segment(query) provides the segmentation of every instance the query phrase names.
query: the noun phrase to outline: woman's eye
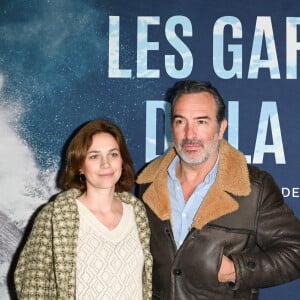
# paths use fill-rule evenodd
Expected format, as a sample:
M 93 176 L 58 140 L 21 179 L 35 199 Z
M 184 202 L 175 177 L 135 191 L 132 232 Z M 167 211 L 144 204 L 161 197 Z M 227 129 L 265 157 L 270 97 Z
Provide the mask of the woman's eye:
M 119 155 L 120 154 L 116 152 L 112 152 L 111 155 L 113 157 L 118 157 Z

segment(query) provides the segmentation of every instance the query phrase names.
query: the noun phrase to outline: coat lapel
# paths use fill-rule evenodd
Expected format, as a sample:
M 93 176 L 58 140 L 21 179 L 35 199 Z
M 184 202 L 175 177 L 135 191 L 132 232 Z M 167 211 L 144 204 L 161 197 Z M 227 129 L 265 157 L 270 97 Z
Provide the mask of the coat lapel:
M 75 200 L 81 194 L 79 190 L 72 189 L 58 195 L 54 203 L 52 220 L 53 226 L 53 245 L 54 257 L 55 273 L 59 298 L 70 299 L 74 298 L 75 286 L 76 262 L 76 253 L 79 225 L 79 216 L 77 206 Z
M 216 180 L 203 201 L 194 219 L 193 227 L 200 229 L 206 224 L 222 216 L 230 213 L 238 209 L 239 205 L 230 194 L 238 196 L 248 196 L 251 190 L 250 185 L 247 163 L 243 154 L 231 146 L 223 139 L 220 144 L 220 158 L 219 167 Z M 166 220 L 170 219 L 170 214 L 171 210 L 167 182 L 167 169 L 176 154 L 173 148 L 165 155 L 155 160 L 146 167 L 138 177 L 137 183 L 151 183 L 149 187 L 144 193 L 143 198 L 145 202 L 161 220 Z

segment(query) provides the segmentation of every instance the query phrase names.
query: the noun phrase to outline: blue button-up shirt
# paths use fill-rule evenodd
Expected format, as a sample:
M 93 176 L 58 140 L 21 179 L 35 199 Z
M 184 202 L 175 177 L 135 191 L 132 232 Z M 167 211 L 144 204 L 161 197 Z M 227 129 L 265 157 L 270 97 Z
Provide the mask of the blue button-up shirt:
M 180 182 L 176 176 L 176 167 L 179 162 L 179 158 L 180 157 L 176 156 L 170 165 L 168 169 L 168 187 L 171 204 L 171 218 L 174 238 L 178 249 L 179 248 L 187 235 L 192 224 L 195 216 L 204 198 L 212 185 L 215 181 L 217 173 L 218 168 L 219 158 L 211 171 L 207 175 L 203 181 L 203 182 L 198 185 L 190 197 L 187 202 L 185 202 Z

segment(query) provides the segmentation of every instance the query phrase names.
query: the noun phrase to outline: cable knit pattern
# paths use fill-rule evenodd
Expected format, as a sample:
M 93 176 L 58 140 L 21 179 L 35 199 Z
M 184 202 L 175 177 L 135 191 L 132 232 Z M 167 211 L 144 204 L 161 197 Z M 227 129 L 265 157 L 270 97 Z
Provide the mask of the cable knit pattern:
M 77 206 L 75 200 L 80 194 L 80 190 L 72 189 L 58 195 L 55 201 L 47 204 L 38 215 L 35 221 L 32 231 L 19 259 L 15 274 L 15 285 L 19 299 L 57 299 L 66 300 L 75 298 L 75 288 L 76 254 L 79 226 L 79 215 Z M 151 299 L 152 258 L 149 247 L 150 231 L 145 209 L 142 203 L 130 193 L 125 192 L 123 193 L 117 193 L 116 197 L 125 202 L 133 205 L 140 239 L 144 255 L 143 290 L 143 299 Z
M 142 300 L 142 272 L 144 263 L 143 252 L 141 246 L 135 221 L 134 212 L 131 205 L 123 203 L 123 215 L 117 226 L 111 230 L 107 228 L 94 216 L 90 210 L 78 201 L 77 202 L 79 211 L 80 221 L 77 255 L 76 290 L 77 299 L 105 299 L 109 300 L 122 299 Z

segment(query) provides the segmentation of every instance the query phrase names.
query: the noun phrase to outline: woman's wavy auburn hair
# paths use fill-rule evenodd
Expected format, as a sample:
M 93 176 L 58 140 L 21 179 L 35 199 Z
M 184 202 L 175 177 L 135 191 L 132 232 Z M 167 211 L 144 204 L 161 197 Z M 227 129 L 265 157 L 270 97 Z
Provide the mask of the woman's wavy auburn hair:
M 67 148 L 65 166 L 62 171 L 59 181 L 59 184 L 63 189 L 78 188 L 82 193 L 86 191 L 86 182 L 80 178 L 80 170 L 86 157 L 88 149 L 90 148 L 94 135 L 101 133 L 107 133 L 113 136 L 118 144 L 122 160 L 122 173 L 119 180 L 116 184 L 115 191 L 118 192 L 130 191 L 134 187 L 135 177 L 133 163 L 121 130 L 117 125 L 107 120 L 101 119 L 94 120 L 87 123 L 82 127 L 78 131 L 71 140 Z

